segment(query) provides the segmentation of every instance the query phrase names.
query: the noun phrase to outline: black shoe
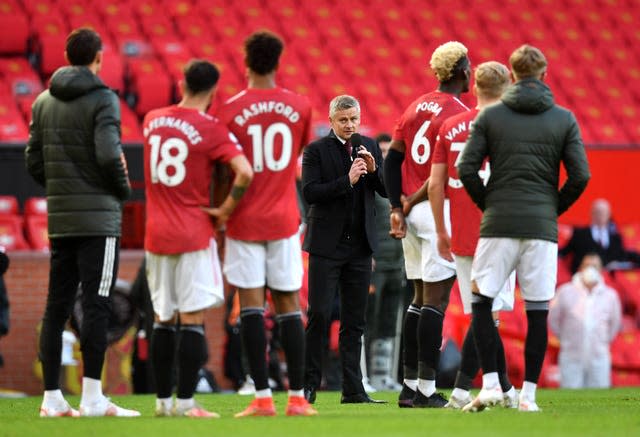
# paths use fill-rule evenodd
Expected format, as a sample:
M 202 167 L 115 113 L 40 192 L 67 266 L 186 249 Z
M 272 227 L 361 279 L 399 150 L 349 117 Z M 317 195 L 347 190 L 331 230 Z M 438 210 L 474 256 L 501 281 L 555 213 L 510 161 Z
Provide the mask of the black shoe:
M 421 393 L 420 390 L 416 390 L 415 396 L 413 400 L 413 408 L 444 408 L 447 403 L 447 401 L 442 394 L 437 392 L 428 397 Z
M 404 383 L 403 383 L 401 392 L 400 392 L 398 400 L 398 406 L 401 408 L 413 408 L 413 400 L 416 394 L 417 393 Z
M 341 404 L 367 403 L 377 403 L 382 404 L 388 402 L 385 400 L 375 400 L 370 397 L 365 393 L 357 393 L 359 394 L 346 395 L 342 395 L 341 400 Z
M 305 387 L 304 390 L 304 396 L 307 401 L 311 404 L 314 404 L 316 399 L 316 389 L 311 387 Z

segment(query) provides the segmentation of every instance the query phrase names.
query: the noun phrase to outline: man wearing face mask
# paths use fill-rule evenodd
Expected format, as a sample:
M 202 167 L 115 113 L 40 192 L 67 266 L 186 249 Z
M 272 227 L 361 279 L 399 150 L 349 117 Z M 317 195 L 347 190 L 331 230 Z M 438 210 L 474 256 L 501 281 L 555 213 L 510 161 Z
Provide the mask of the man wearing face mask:
M 572 281 L 560 287 L 550 309 L 549 318 L 550 328 L 560 339 L 560 350 L 559 361 L 562 388 L 608 388 L 611 384 L 611 367 L 610 344 L 619 332 L 621 324 L 621 306 L 617 293 L 605 284 L 601 276 L 602 260 L 598 254 L 591 253 L 584 256 L 578 272 L 574 275 Z

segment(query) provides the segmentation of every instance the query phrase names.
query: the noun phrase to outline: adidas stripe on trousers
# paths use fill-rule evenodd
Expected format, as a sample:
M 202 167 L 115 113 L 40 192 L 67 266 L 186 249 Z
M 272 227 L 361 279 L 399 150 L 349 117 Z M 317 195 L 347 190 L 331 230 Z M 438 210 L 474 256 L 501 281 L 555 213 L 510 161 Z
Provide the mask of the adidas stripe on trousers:
M 117 276 L 119 257 L 119 238 L 115 237 L 97 236 L 93 237 L 68 237 L 51 239 L 51 249 L 49 287 L 45 312 L 41 329 L 39 355 L 42 362 L 45 390 L 59 389 L 60 367 L 62 344 L 62 333 L 78 298 L 82 307 L 82 317 L 80 329 L 80 342 L 84 367 L 84 376 L 94 379 L 100 379 L 107 343 L 108 322 L 111 309 L 111 295 Z M 81 287 L 81 294 L 76 298 Z

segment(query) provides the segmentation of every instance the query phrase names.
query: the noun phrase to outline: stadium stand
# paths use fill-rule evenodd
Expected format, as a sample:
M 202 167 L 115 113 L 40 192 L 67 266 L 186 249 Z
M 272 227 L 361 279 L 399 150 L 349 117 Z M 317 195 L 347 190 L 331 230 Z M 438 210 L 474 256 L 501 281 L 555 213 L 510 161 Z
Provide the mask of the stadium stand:
M 586 143 L 611 145 L 639 143 L 640 127 L 637 123 L 640 69 L 631 62 L 639 53 L 637 2 L 630 0 L 593 1 L 565 0 L 553 2 L 553 8 L 532 8 L 527 0 L 467 2 L 452 0 L 444 4 L 414 0 L 369 1 L 353 0 L 349 9 L 339 9 L 336 0 L 318 0 L 299 4 L 291 0 L 272 2 L 264 0 L 207 2 L 200 0 L 145 0 L 140 2 L 125 0 L 0 0 L 0 25 L 10 30 L 0 43 L 0 59 L 18 56 L 31 61 L 30 71 L 43 83 L 58 66 L 65 64 L 62 55 L 65 36 L 70 28 L 86 24 L 97 29 L 104 38 L 106 62 L 102 76 L 109 85 L 121 91 L 121 95 L 139 118 L 150 109 L 177 101 L 176 82 L 181 68 L 188 59 L 195 56 L 208 58 L 222 66 L 222 76 L 217 104 L 241 89 L 244 76 L 241 48 L 244 37 L 258 28 L 268 28 L 282 35 L 288 47 L 281 81 L 284 86 L 309 95 L 316 110 L 316 123 L 325 123 L 325 104 L 335 93 L 346 92 L 356 94 L 367 107 L 363 122 L 366 132 L 388 131 L 403 108 L 424 89 L 430 89 L 436 82 L 425 73 L 429 53 L 444 40 L 457 39 L 468 45 L 473 63 L 494 59 L 505 61 L 516 43 L 529 42 L 540 47 L 550 59 L 549 81 L 559 103 L 570 107 L 578 116 Z M 23 125 L 14 121 L 11 134 L 4 133 L 0 139 L 26 139 Z M 26 125 L 29 117 L 25 101 L 15 97 Z M 12 107 L 1 112 L 16 114 Z M 4 96 L 1 107 L 9 107 Z M 140 137 L 131 134 L 131 142 Z

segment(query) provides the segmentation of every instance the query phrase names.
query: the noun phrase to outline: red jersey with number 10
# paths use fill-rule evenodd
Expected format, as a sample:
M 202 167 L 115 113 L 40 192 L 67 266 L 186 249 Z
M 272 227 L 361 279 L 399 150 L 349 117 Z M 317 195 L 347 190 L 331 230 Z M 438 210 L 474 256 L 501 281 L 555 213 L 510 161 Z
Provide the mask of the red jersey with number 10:
M 461 256 L 473 256 L 479 239 L 480 227 L 482 212 L 473 202 L 458 178 L 456 164 L 464 148 L 473 121 L 479 112 L 477 108 L 473 110 L 450 117 L 441 126 L 433 157 L 433 164 L 440 163 L 448 164 L 448 180 L 446 186 L 446 193 L 450 201 L 451 239 L 451 249 L 454 254 Z M 484 162 L 485 168 L 478 173 L 485 179 L 489 176 L 488 162 Z
M 174 254 L 190 252 L 207 248 L 215 232 L 210 216 L 200 208 L 210 205 L 209 195 L 214 161 L 228 162 L 234 157 L 242 154 L 241 148 L 227 128 L 213 117 L 193 109 L 171 106 L 151 111 L 145 117 L 143 122 L 146 211 L 145 250 L 160 254 Z
M 405 145 L 405 156 L 402 166 L 402 192 L 406 195 L 410 195 L 416 192 L 424 183 L 430 175 L 432 153 L 435 146 L 438 132 L 443 121 L 452 116 L 469 109 L 460 100 L 453 95 L 436 90 L 421 96 L 408 106 L 404 113 L 397 123 L 394 130 L 393 139 L 403 141 Z
M 253 181 L 227 222 L 227 235 L 234 239 L 249 241 L 266 241 L 288 238 L 297 232 L 300 220 L 295 182 L 298 157 L 302 149 L 309 141 L 311 117 L 311 106 L 308 99 L 285 89 L 276 87 L 272 89 L 259 89 L 249 88 L 228 100 L 218 111 L 219 118 L 233 133 L 238 139 L 248 160 L 252 164 L 254 175 Z

